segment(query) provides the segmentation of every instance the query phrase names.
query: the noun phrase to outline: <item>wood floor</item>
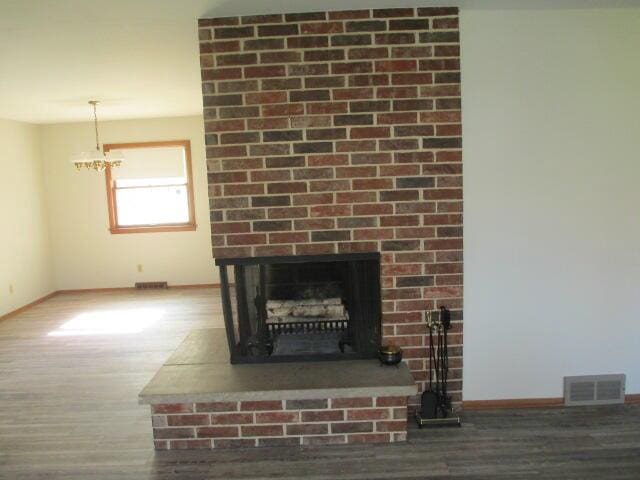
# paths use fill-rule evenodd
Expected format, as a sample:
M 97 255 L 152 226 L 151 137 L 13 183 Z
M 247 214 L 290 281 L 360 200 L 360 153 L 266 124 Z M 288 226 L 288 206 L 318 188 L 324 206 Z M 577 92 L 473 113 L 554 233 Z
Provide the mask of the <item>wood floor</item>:
M 126 479 L 393 479 L 414 480 L 430 478 L 479 479 L 589 479 L 640 479 L 640 406 L 474 412 L 464 415 L 462 428 L 431 430 L 411 429 L 407 445 L 256 449 L 214 452 L 153 452 L 148 407 L 137 405 L 137 393 L 192 328 L 223 326 L 216 289 L 99 293 L 59 295 L 17 316 L 0 323 L 0 480 L 41 479 L 51 480 Z M 105 320 L 131 315 L 131 320 L 108 333 L 91 330 Z M 156 320 L 147 326 L 138 325 L 136 319 Z

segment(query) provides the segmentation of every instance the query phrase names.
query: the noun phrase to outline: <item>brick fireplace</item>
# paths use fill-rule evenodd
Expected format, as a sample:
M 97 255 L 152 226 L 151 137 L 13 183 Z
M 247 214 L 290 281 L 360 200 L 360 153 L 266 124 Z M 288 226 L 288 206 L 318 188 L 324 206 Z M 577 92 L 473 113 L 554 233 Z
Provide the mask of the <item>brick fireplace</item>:
M 453 326 L 450 336 L 450 391 L 455 405 L 461 401 L 462 355 L 462 172 L 458 12 L 456 8 L 398 8 L 200 19 L 199 29 L 213 252 L 216 259 L 228 258 L 380 252 L 383 342 L 402 346 L 407 364 L 421 392 L 427 379 L 428 343 L 424 312 L 444 305 L 452 310 Z M 418 396 L 410 399 L 410 405 L 418 404 Z

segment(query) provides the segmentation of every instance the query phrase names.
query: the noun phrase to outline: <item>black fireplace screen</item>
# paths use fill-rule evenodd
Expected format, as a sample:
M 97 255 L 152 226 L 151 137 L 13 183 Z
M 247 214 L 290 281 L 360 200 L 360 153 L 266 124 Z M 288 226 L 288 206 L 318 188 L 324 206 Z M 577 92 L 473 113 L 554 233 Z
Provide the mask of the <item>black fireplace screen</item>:
M 358 358 L 374 358 L 380 345 L 381 330 L 380 253 L 368 253 L 300 256 L 231 258 L 215 260 L 220 269 L 223 312 L 232 363 L 289 361 Z M 233 283 L 228 276 L 233 273 Z

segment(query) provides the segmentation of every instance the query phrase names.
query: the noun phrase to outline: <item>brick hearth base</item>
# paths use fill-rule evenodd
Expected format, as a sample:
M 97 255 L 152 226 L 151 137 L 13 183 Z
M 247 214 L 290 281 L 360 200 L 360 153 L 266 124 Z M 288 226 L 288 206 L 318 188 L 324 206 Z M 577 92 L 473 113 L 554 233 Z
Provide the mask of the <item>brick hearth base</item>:
M 368 442 L 375 443 L 406 441 L 407 417 L 407 397 L 387 396 L 381 397 L 337 398 L 327 399 L 239 401 L 204 403 L 158 404 L 151 406 L 154 441 L 156 450 L 232 448 L 241 447 L 339 444 Z
M 406 440 L 408 399 L 415 394 L 417 389 L 407 366 L 402 363 L 396 367 L 382 366 L 375 360 L 352 360 L 348 361 L 230 365 L 227 359 L 229 354 L 224 329 L 199 329 L 191 332 L 140 393 L 140 402 L 151 406 L 154 445 L 157 450 L 202 449 L 245 447 L 397 442 Z

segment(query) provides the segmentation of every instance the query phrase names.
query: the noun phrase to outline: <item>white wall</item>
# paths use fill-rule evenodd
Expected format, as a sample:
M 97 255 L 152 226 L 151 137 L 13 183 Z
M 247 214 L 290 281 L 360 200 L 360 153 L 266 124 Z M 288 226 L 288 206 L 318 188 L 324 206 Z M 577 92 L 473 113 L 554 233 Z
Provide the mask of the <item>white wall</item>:
M 42 161 L 40 155 L 38 126 L 7 120 L 0 120 L 0 174 L 2 178 L 2 188 L 0 188 L 0 234 L 1 241 L 0 254 L 0 316 L 46 295 L 53 290 L 46 214 L 44 206 Z M 10 292 L 11 285 L 14 293 Z
M 640 83 L 640 9 L 603 10 L 465 11 L 461 12 L 465 206 L 465 288 L 464 399 L 562 397 L 562 376 L 580 374 L 627 373 L 627 394 L 640 392 Z
M 144 142 L 157 140 L 190 139 L 191 145 L 197 230 L 189 232 L 122 234 L 110 234 L 109 227 L 104 174 L 91 171 L 77 172 L 70 162 L 73 153 L 94 146 L 94 130 L 91 122 L 47 125 L 42 126 L 42 148 L 45 165 L 47 199 L 50 224 L 56 290 L 67 289 L 117 287 L 132 287 L 135 281 L 168 281 L 170 285 L 217 283 L 219 279 L 211 257 L 210 228 L 203 123 L 201 116 L 149 119 L 100 122 L 100 143 Z M 137 264 L 143 265 L 143 273 L 137 271 Z

